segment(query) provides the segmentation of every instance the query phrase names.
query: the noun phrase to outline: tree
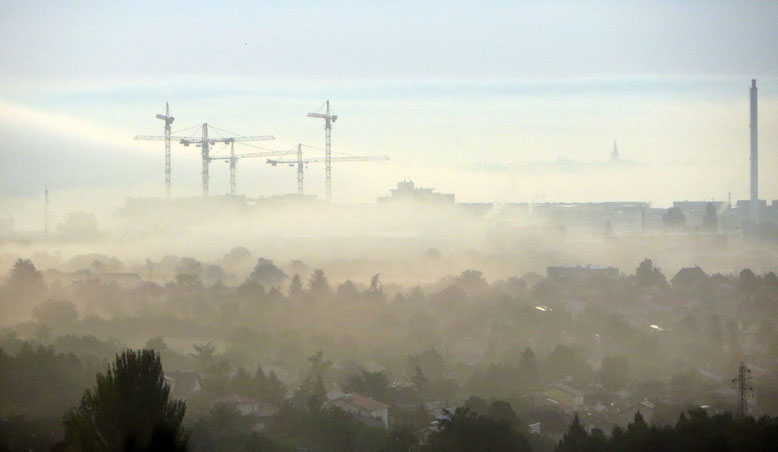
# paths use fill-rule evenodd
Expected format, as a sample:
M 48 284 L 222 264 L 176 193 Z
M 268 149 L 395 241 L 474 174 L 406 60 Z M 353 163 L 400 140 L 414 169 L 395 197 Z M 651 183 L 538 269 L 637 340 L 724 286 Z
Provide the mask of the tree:
M 385 295 L 383 291 L 383 285 L 380 280 L 380 274 L 376 274 L 371 278 L 371 282 L 367 294 L 369 298 L 378 301 L 385 301 Z
M 472 296 L 481 294 L 487 289 L 488 285 L 481 271 L 470 269 L 463 272 L 457 279 L 455 284 L 462 289 L 466 291 L 468 295 Z
M 308 373 L 302 383 L 295 392 L 294 397 L 298 407 L 320 408 L 321 404 L 327 401 L 326 389 L 323 382 L 327 369 L 332 365 L 331 361 L 323 359 L 323 351 L 318 351 L 307 359 L 311 363 Z
M 266 287 L 277 286 L 288 277 L 286 273 L 273 264 L 272 260 L 261 258 L 259 258 L 252 273 L 250 274 L 248 279 L 259 282 Z
M 589 365 L 580 350 L 569 346 L 561 345 L 557 345 L 550 355 L 546 358 L 544 375 L 553 381 L 568 377 L 573 377 L 576 381 L 586 378 L 591 370 Z
M 489 410 L 489 405 L 483 398 L 475 396 L 471 396 L 465 400 L 464 405 L 470 412 L 474 413 L 479 416 L 486 415 Z
M 242 264 L 248 260 L 251 256 L 251 252 L 246 248 L 241 246 L 238 246 L 231 249 L 228 253 L 224 255 L 223 260 L 227 265 L 232 266 L 236 266 Z
M 629 382 L 629 369 L 627 359 L 621 356 L 610 356 L 604 358 L 601 364 L 601 368 L 599 374 L 600 382 L 607 391 L 615 392 L 626 387 Z
M 670 229 L 681 229 L 685 226 L 686 218 L 681 209 L 677 207 L 672 207 L 667 210 L 662 216 L 662 221 L 665 228 Z
M 570 426 L 560 441 L 559 445 L 556 450 L 556 452 L 583 452 L 588 450 L 586 446 L 588 435 L 582 424 L 581 425 L 577 412 Z
M 336 290 L 338 299 L 345 301 L 350 301 L 359 299 L 360 295 L 356 287 L 351 280 L 347 280 L 339 285 Z
M 185 257 L 181 259 L 179 264 L 176 269 L 176 274 L 182 274 L 195 275 L 199 278 L 202 277 L 203 271 L 203 266 L 201 262 L 193 258 L 189 257 Z
M 190 291 L 200 291 L 202 287 L 202 282 L 200 278 L 197 274 L 184 273 L 176 274 L 175 280 L 177 286 L 185 290 Z
M 428 383 L 428 379 L 423 373 L 421 368 L 418 364 L 415 368 L 414 373 L 410 378 L 410 380 L 415 386 L 416 390 L 419 394 L 423 394 L 426 390 Z
M 168 349 L 167 345 L 162 337 L 158 336 L 148 340 L 143 348 L 153 350 L 159 353 L 169 350 Z
M 363 370 L 358 374 L 349 376 L 346 383 L 343 388 L 346 393 L 358 393 L 378 400 L 387 401 L 389 390 L 389 379 L 385 373 L 381 372 L 371 372 Z
M 33 311 L 33 315 L 40 323 L 56 329 L 60 331 L 74 330 L 78 322 L 78 312 L 75 305 L 72 302 L 64 301 L 49 300 L 35 307 Z
M 198 370 L 205 374 L 205 388 L 214 393 L 224 392 L 227 388 L 227 377 L 231 368 L 229 361 L 216 352 L 216 348 L 210 342 L 206 344 L 194 344 L 195 353 L 189 355 L 195 360 Z
M 644 288 L 657 287 L 664 287 L 668 284 L 666 278 L 659 268 L 653 266 L 652 260 L 647 258 L 640 263 L 635 273 L 638 287 Z
M 493 419 L 499 421 L 503 421 L 509 424 L 510 426 L 518 431 L 522 428 L 518 417 L 509 402 L 495 399 L 489 407 L 488 416 Z
M 96 451 L 143 450 L 148 448 L 152 442 L 162 442 L 166 437 L 176 447 L 166 450 L 185 450 L 189 438 L 181 426 L 185 411 L 185 405 L 183 401 L 169 399 L 170 388 L 165 382 L 159 354 L 151 350 L 127 350 L 117 357 L 105 374 L 97 373 L 95 388 L 85 391 L 81 404 L 67 413 L 64 420 L 66 440 L 71 448 L 81 451 Z
M 519 361 L 518 368 L 522 380 L 528 385 L 532 385 L 537 383 L 539 379 L 539 372 L 535 354 L 531 348 L 527 347 L 522 353 Z
M 703 217 L 702 229 L 707 232 L 716 232 L 718 229 L 718 224 L 717 211 L 715 205 L 712 203 L 707 203 L 706 206 L 705 213 Z
M 314 298 L 319 299 L 324 298 L 330 295 L 331 289 L 323 270 L 317 268 L 312 274 L 309 280 L 309 289 Z
M 292 277 L 288 290 L 288 295 L 290 300 L 299 300 L 302 296 L 304 292 L 302 280 L 299 274 L 295 273 Z
M 8 308 L 12 306 L 17 309 L 28 306 L 34 305 L 40 303 L 48 295 L 48 288 L 45 283 L 41 274 L 30 260 L 24 259 L 18 259 L 11 269 L 0 290 L 0 301 L 4 306 L 0 305 L 0 308 Z
M 191 441 L 194 450 L 215 451 L 258 451 L 269 452 L 286 450 L 263 435 L 258 433 L 254 429 L 255 420 L 250 416 L 243 415 L 233 407 L 225 404 L 218 404 L 205 415 L 200 416 L 194 425 Z
M 405 424 L 403 425 L 395 426 L 389 433 L 386 444 L 382 450 L 382 452 L 408 452 L 418 444 L 418 438 L 414 429 L 411 425 Z
M 427 446 L 423 450 L 431 452 L 518 452 L 531 451 L 531 447 L 525 437 L 515 431 L 507 422 L 477 415 L 466 408 L 458 408 L 449 417 L 441 420 L 439 431 L 430 434 Z

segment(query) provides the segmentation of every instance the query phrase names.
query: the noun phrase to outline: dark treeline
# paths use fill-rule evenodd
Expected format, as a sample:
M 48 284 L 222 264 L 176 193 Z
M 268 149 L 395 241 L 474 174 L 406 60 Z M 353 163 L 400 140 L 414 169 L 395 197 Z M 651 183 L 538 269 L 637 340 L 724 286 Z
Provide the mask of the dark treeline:
M 164 284 L 139 281 L 129 285 L 110 279 L 101 270 L 122 270 L 122 263 L 104 257 L 67 286 L 26 259 L 17 261 L 0 285 L 0 312 L 12 319 L 0 333 L 0 433 L 10 450 L 44 450 L 66 439 L 63 416 L 83 403 L 84 391 L 94 389 L 95 379 L 127 348 L 155 349 L 166 372 L 196 374 L 202 387 L 193 393 L 171 395 L 187 401 L 182 423 L 190 450 L 292 450 L 298 446 L 321 450 L 401 450 L 422 446 L 430 450 L 483 450 L 484 438 L 494 438 L 494 450 L 554 450 L 559 442 L 588 450 L 660 450 L 622 447 L 637 409 L 653 438 L 679 436 L 681 422 L 731 423 L 734 445 L 745 421 L 725 417 L 737 406 L 729 384 L 742 361 L 750 367 L 756 398 L 750 399 L 755 435 L 770 431 L 772 419 L 758 416 L 778 414 L 778 324 L 778 278 L 772 273 L 758 275 L 748 269 L 732 274 L 708 274 L 698 267 L 685 268 L 669 278 L 648 259 L 640 263 L 632 274 L 559 278 L 531 274 L 490 282 L 476 269 L 431 284 L 407 287 L 383 281 L 378 273 L 368 281 L 331 283 L 324 271 L 296 261 L 282 267 L 263 257 L 253 261 L 245 279 L 229 286 L 221 282 L 237 272 L 230 262 L 248 257 L 234 250 L 219 264 L 203 263 L 191 258 L 165 260 L 177 276 Z M 362 422 L 327 401 L 352 392 L 389 405 L 389 429 Z M 572 407 L 542 405 L 559 386 L 577 391 L 583 400 Z M 245 398 L 268 412 L 260 421 L 233 408 Z M 431 252 L 425 258 L 431 266 L 441 257 Z M 575 411 L 585 434 L 575 433 Z M 694 410 L 705 405 L 709 419 Z M 463 443 L 483 432 L 477 444 Z
M 529 435 L 509 403 L 497 400 L 490 405 L 474 396 L 462 407 L 446 413 L 435 429 L 423 434 L 412 424 L 398 424 L 388 431 L 381 428 L 367 426 L 339 408 L 322 406 L 313 394 L 302 406 L 292 400 L 284 401 L 261 433 L 252 428 L 252 418 L 219 403 L 186 428 L 182 423 L 186 408 L 185 402 L 170 397 L 170 386 L 166 384 L 159 354 L 151 350 L 127 350 L 119 355 L 108 369 L 97 374 L 95 384 L 84 392 L 79 403 L 68 410 L 61 420 L 63 435 L 52 434 L 50 423 L 41 420 L 32 422 L 21 417 L 0 420 L 0 450 L 147 451 L 183 451 L 190 450 L 217 451 L 291 451 L 303 446 L 309 450 L 326 451 L 426 452 L 475 451 L 522 452 L 552 450 L 559 452 L 624 451 L 771 451 L 778 440 L 778 418 L 768 416 L 735 418 L 730 414 L 709 415 L 705 410 L 697 409 L 681 414 L 675 425 L 648 425 L 639 411 L 626 428 L 616 427 L 609 436 L 599 429 L 586 429 L 577 415 L 558 444 L 536 435 Z M 42 363 L 64 357 L 48 354 Z

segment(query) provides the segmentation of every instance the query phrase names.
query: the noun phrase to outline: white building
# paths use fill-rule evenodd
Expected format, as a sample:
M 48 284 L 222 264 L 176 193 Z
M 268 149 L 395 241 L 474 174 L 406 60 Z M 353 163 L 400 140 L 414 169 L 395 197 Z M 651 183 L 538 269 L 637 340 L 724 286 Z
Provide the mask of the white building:
M 378 423 L 388 430 L 389 426 L 389 411 L 390 405 L 363 395 L 351 393 L 327 402 L 327 406 L 334 406 L 360 418 L 368 423 Z

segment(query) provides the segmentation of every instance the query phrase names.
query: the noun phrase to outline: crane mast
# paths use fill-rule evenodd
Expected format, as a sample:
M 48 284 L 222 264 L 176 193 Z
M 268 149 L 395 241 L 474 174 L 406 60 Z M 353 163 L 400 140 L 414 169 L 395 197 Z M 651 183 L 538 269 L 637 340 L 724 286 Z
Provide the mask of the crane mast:
M 170 116 L 169 103 L 166 101 L 166 106 L 165 115 L 157 114 L 155 118 L 165 121 L 164 131 L 165 153 L 165 195 L 167 200 L 169 200 L 171 196 L 171 175 L 172 171 L 171 166 L 171 125 L 174 121 L 174 117 Z
M 214 138 L 209 136 L 209 126 L 205 122 L 202 126 L 202 136 L 198 139 L 190 137 L 178 136 L 158 136 L 136 135 L 135 140 L 164 140 L 168 141 L 175 140 L 179 141 L 182 145 L 187 146 L 194 144 L 201 147 L 202 171 L 201 169 L 202 181 L 202 192 L 203 196 L 208 196 L 209 190 L 209 165 L 211 160 L 215 160 L 210 155 L 210 146 L 218 143 L 231 144 L 236 142 L 262 141 L 275 139 L 273 135 L 253 136 L 223 137 Z M 278 154 L 268 154 L 272 156 Z
M 302 149 L 302 145 L 298 143 L 297 152 L 297 184 L 298 196 L 303 196 L 303 166 Z
M 303 189 L 304 167 L 311 163 L 323 163 L 328 164 L 331 162 L 351 162 L 374 161 L 384 161 L 389 160 L 389 157 L 384 155 L 378 156 L 360 156 L 326 157 L 322 157 L 302 158 L 302 145 L 298 144 L 296 160 L 267 159 L 265 162 L 273 166 L 286 164 L 290 166 L 296 165 L 297 169 L 298 196 L 303 196 Z
M 332 115 L 330 111 L 330 104 L 328 99 L 325 104 L 326 106 L 325 114 L 319 113 L 308 113 L 307 117 L 320 118 L 325 120 L 325 175 L 326 197 L 327 201 L 331 201 L 331 172 L 332 164 L 331 141 L 331 137 L 332 123 L 336 121 L 338 117 L 337 115 Z
M 225 156 L 215 155 L 217 156 L 209 156 L 209 161 L 222 160 L 229 163 L 230 167 L 230 192 L 231 196 L 235 196 L 237 193 L 237 160 L 244 158 L 269 157 L 274 156 L 282 156 L 292 154 L 296 151 L 292 150 L 286 150 L 262 152 L 252 153 L 236 154 L 234 150 L 234 141 L 230 141 L 231 146 L 229 155 Z
M 202 161 L 201 177 L 202 179 L 202 196 L 207 197 L 209 193 L 209 167 L 210 159 L 209 152 L 210 148 L 208 138 L 208 126 L 205 122 L 202 127 L 201 155 Z
M 236 160 L 234 146 L 234 142 L 230 142 L 230 195 L 234 197 L 236 194 Z

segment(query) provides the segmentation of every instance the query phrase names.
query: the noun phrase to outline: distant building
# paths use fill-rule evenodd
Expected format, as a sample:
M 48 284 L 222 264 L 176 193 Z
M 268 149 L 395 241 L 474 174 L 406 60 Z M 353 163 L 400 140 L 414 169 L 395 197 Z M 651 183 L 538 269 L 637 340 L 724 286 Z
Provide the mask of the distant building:
M 264 418 L 268 418 L 275 414 L 278 410 L 276 407 L 268 403 L 256 399 L 243 397 L 238 395 L 232 395 L 213 400 L 213 404 L 219 404 L 232 407 L 243 415 L 250 416 L 254 416 Z
M 436 193 L 433 188 L 416 187 L 413 181 L 403 181 L 397 183 L 397 188 L 391 190 L 390 196 L 378 198 L 378 204 L 384 204 L 398 202 L 404 202 L 434 204 L 449 204 L 453 205 L 455 202 L 455 194 L 448 194 Z
M 335 406 L 355 416 L 361 421 L 370 425 L 379 425 L 387 429 L 389 428 L 389 411 L 390 405 L 363 395 L 352 393 L 327 402 L 327 406 Z
M 579 266 L 562 265 L 560 266 L 551 266 L 547 267 L 547 278 L 558 281 L 576 279 L 587 279 L 596 276 L 600 276 L 612 279 L 618 278 L 619 274 L 619 269 L 614 267 L 605 267 L 588 265 L 584 266 L 578 265 Z
M 252 418 L 254 422 L 252 426 L 254 430 L 263 430 L 270 418 L 278 412 L 278 408 L 266 402 L 236 395 L 232 395 L 213 400 L 213 405 L 220 405 L 229 407 L 243 415 Z
M 728 205 L 726 202 L 720 201 L 673 201 L 673 207 L 680 209 L 686 219 L 687 226 L 698 226 L 702 224 L 709 204 L 713 205 L 718 216 L 727 209 Z
M 538 405 L 546 405 L 555 406 L 564 412 L 572 412 L 577 411 L 579 407 L 583 404 L 584 399 L 584 395 L 583 391 L 578 390 L 565 384 L 556 384 L 536 396 L 536 400 L 540 398 Z
M 618 150 L 616 141 L 614 141 L 613 150 L 610 158 L 611 162 L 617 162 L 620 160 L 620 156 Z

